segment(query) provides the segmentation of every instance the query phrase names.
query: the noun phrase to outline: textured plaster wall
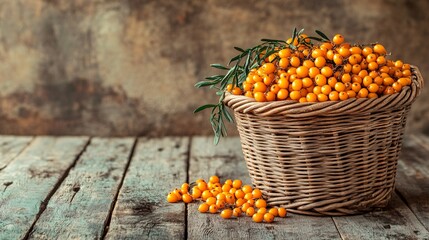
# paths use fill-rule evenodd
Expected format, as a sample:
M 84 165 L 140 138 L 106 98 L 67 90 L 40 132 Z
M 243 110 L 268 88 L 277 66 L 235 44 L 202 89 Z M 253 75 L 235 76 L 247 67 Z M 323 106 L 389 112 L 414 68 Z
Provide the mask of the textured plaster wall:
M 207 114 L 192 115 L 192 110 L 203 103 L 216 101 L 213 93 L 206 90 L 195 90 L 192 84 L 216 72 L 207 66 L 215 62 L 225 63 L 234 55 L 233 46 L 249 47 L 257 43 L 262 38 L 286 39 L 294 26 L 312 31 L 319 29 L 331 36 L 336 33 L 343 33 L 348 40 L 367 43 L 378 41 L 384 44 L 394 59 L 400 58 L 419 67 L 424 77 L 429 76 L 428 46 L 429 30 L 429 2 L 405 0 L 320 1 L 316 0 L 303 1 L 191 0 L 125 0 L 121 1 L 105 0 L 1 0 L 0 5 L 0 134 L 82 134 L 112 136 L 123 135 L 148 135 L 153 136 L 168 135 L 211 134 Z M 413 108 L 408 125 L 408 132 L 429 132 L 429 83 Z

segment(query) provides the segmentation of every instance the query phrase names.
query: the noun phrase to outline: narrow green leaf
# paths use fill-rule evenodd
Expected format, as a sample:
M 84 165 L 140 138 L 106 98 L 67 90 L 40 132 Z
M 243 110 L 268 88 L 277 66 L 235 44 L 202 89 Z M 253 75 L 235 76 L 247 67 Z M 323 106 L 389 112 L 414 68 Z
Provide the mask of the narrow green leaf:
M 235 50 L 236 48 L 236 50 L 241 52 L 245 52 L 246 51 L 239 47 L 234 47 Z
M 276 43 L 277 42 L 286 43 L 286 41 L 282 40 L 268 39 L 261 39 L 261 41 L 266 42 L 271 42 Z
M 224 70 L 228 70 L 230 69 L 220 64 L 211 64 L 210 66 L 215 68 Z
M 297 36 L 299 36 L 304 32 L 304 28 L 300 30 L 297 34 Z
M 221 79 L 225 76 L 223 75 L 214 75 L 212 76 L 204 78 L 208 80 L 214 80 Z
M 329 41 L 330 39 L 322 32 L 318 30 L 315 30 L 315 32 L 319 35 L 325 40 Z
M 194 86 L 197 88 L 205 87 L 208 86 L 216 84 L 216 82 L 212 81 L 199 81 L 201 82 L 197 82 Z
M 230 122 L 234 122 L 232 115 L 229 113 L 228 109 L 227 109 L 224 107 L 222 107 L 222 112 L 227 120 Z
M 193 113 L 195 113 L 199 112 L 208 108 L 213 108 L 217 106 L 218 105 L 210 104 L 205 104 L 207 105 L 203 105 L 194 110 Z

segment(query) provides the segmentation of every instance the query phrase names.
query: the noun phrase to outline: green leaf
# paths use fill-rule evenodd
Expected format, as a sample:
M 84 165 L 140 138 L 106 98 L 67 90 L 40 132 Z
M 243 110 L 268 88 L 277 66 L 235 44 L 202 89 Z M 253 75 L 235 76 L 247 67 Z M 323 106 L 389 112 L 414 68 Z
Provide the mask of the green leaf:
M 208 80 L 214 80 L 221 79 L 225 76 L 223 75 L 214 75 L 212 76 L 204 78 Z
M 199 112 L 208 108 L 213 108 L 217 106 L 218 105 L 210 104 L 205 104 L 207 105 L 203 105 L 194 110 L 193 113 L 195 113 Z
M 228 70 L 230 69 L 220 64 L 211 64 L 210 66 L 218 69 L 224 70 Z
M 309 36 L 311 37 L 306 37 L 306 39 L 310 39 L 322 42 L 324 40 L 322 38 L 314 37 Z
M 286 43 L 286 41 L 282 40 L 268 39 L 261 39 L 261 41 L 266 42 L 275 42 L 273 43 L 277 42 Z
M 302 29 L 297 33 L 297 37 L 298 37 L 304 32 L 304 28 Z
M 243 49 L 238 47 L 234 47 L 235 50 L 236 48 L 236 50 L 241 52 L 245 52 L 245 50 L 243 50 Z
M 213 81 L 199 81 L 201 82 L 197 82 L 194 86 L 197 88 L 198 88 L 209 86 L 214 85 L 217 83 Z
M 222 109 L 222 112 L 227 120 L 230 122 L 234 122 L 234 121 L 232 116 L 229 112 L 225 107 L 220 108 Z
M 315 32 L 325 40 L 328 41 L 330 40 L 324 33 L 318 30 L 315 30 Z

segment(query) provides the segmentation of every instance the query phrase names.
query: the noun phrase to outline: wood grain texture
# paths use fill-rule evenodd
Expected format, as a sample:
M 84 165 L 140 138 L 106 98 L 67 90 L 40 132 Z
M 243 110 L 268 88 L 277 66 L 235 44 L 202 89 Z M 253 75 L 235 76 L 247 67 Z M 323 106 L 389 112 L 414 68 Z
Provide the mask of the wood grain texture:
M 18 136 L 0 136 L 0 171 L 3 169 L 25 149 L 25 147 L 29 145 L 33 138 L 34 137 Z
M 339 239 L 340 237 L 331 218 L 329 217 L 323 218 L 289 214 L 286 219 L 276 218 L 275 222 L 271 224 L 262 224 L 254 223 L 250 217 L 242 217 L 235 219 L 226 220 L 221 218 L 218 214 L 202 214 L 197 211 L 199 203 L 193 203 L 188 205 L 188 235 L 189 239 L 280 239 Z M 250 184 L 250 181 L 243 157 L 239 139 L 235 138 L 222 139 L 221 143 L 217 146 L 214 146 L 211 138 L 194 138 L 191 145 L 191 150 L 189 176 L 189 181 L 194 181 L 199 178 L 207 179 L 211 175 L 219 175 L 222 182 L 228 178 L 235 179 L 242 179 L 245 183 Z
M 398 166 L 397 182 L 396 185 L 397 190 L 407 204 L 426 229 L 429 230 L 429 156 L 429 137 L 421 135 L 419 136 L 410 136 L 404 140 L 403 149 Z
M 168 192 L 179 186 L 186 181 L 186 167 L 187 163 L 189 139 L 185 138 L 173 138 L 151 139 L 141 138 L 139 141 L 125 178 L 115 207 L 113 213 L 108 233 L 107 232 L 106 239 L 184 239 L 186 233 L 185 222 L 185 207 L 184 203 L 170 204 L 166 202 L 166 196 Z
M 99 239 L 102 237 L 105 225 L 113 207 L 112 205 L 116 195 L 131 153 L 132 148 L 135 140 L 132 138 L 94 138 L 67 177 L 50 200 L 45 210 L 35 225 L 30 237 L 36 239 Z
M 388 206 L 384 209 L 371 212 L 361 215 L 342 217 L 333 217 L 334 221 L 343 239 L 429 239 L 429 233 L 419 221 L 409 208 L 406 205 L 396 194 L 394 194 Z
M 4 184 L 9 183 L 8 187 L 0 192 L 0 239 L 16 239 L 23 238 L 34 222 L 40 210 L 44 208 L 49 197 L 58 182 L 74 163 L 77 157 L 85 147 L 88 141 L 88 137 L 37 137 L 25 151 L 23 152 L 3 170 L 0 175 L 0 183 Z

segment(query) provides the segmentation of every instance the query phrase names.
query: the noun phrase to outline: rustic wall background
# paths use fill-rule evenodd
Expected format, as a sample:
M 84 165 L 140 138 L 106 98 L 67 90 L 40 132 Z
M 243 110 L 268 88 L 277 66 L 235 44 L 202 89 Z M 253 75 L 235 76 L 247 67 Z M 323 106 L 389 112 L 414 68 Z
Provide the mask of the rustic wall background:
M 207 66 L 215 62 L 225 63 L 234 54 L 232 46 L 250 47 L 263 38 L 273 38 L 286 39 L 294 26 L 305 28 L 310 32 L 319 29 L 330 35 L 341 32 L 349 41 L 383 43 L 393 56 L 419 66 L 424 77 L 429 78 L 428 44 L 429 2 L 406 0 L 316 1 L 284 1 L 212 0 L 206 1 L 192 0 L 180 1 L 158 0 L 73 0 L 1 0 L 0 5 L 0 134 L 79 134 L 102 135 L 161 135 L 206 134 L 212 133 L 205 114 L 194 115 L 191 111 L 201 104 L 216 100 L 211 92 L 192 88 L 194 83 L 215 72 Z M 413 108 L 407 131 L 429 133 L 429 83 Z

